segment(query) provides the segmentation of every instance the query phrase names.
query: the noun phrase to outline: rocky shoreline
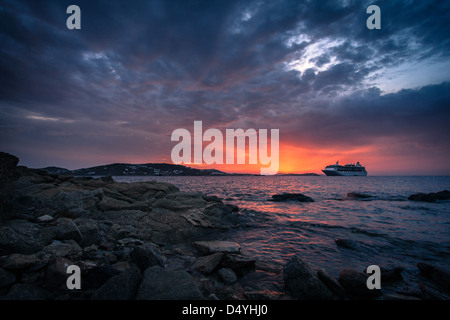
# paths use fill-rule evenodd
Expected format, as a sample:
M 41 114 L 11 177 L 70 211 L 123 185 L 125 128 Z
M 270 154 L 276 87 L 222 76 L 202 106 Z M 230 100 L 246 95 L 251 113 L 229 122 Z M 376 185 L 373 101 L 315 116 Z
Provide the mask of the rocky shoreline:
M 368 290 L 365 284 L 368 275 L 362 271 L 343 270 L 336 280 L 324 270 L 315 270 L 296 255 L 283 267 L 284 292 L 250 288 L 241 284 L 241 280 L 247 275 L 260 271 L 259 262 L 246 256 L 240 245 L 232 241 L 223 241 L 221 235 L 229 229 L 251 226 L 254 216 L 240 211 L 237 206 L 225 203 L 219 198 L 195 192 L 182 192 L 172 184 L 160 182 L 117 183 L 111 177 L 93 178 L 53 174 L 40 170 L 17 166 L 18 158 L 5 153 L 0 153 L 0 299 L 5 300 L 135 300 L 186 300 L 209 299 L 213 300 L 298 299 L 449 299 L 450 273 L 426 263 L 418 263 L 418 270 L 423 276 L 424 282 L 411 289 L 393 293 L 380 290 Z M 81 289 L 68 289 L 66 283 L 69 275 L 66 268 L 71 265 L 77 265 L 81 271 Z M 383 280 L 402 281 L 400 268 L 382 269 Z M 337 245 L 352 245 L 341 241 Z

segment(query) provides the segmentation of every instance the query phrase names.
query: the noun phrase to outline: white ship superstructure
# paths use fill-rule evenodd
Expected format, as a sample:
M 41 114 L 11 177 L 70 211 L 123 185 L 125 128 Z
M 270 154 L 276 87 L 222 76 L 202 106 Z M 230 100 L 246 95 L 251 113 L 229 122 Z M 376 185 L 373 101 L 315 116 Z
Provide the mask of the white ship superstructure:
M 363 166 L 358 162 L 355 164 L 353 164 L 339 165 L 339 161 L 335 163 L 337 164 L 332 165 L 328 165 L 324 170 L 321 170 L 328 176 L 367 176 L 367 172 L 364 166 Z

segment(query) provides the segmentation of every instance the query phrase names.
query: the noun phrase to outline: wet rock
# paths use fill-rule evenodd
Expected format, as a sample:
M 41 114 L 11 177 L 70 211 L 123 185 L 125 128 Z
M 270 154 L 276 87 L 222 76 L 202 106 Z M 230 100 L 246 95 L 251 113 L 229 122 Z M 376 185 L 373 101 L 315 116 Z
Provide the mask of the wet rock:
M 384 283 L 392 283 L 398 281 L 402 281 L 403 279 L 402 274 L 403 268 L 401 267 L 385 268 L 387 267 L 380 267 L 381 277 L 381 282 Z M 364 273 L 366 273 L 366 269 L 365 268 Z
M 8 293 L 6 297 L 7 300 L 46 300 L 52 297 L 52 293 L 47 290 L 43 288 L 36 286 L 32 284 L 20 283 L 15 283 L 11 288 Z
M 13 181 L 17 179 L 18 175 L 16 171 L 16 167 L 19 161 L 20 160 L 16 157 L 7 153 L 0 152 L 0 218 L 12 205 L 10 198 L 12 193 L 13 187 Z
M 421 299 L 416 297 L 405 295 L 400 294 L 396 293 L 390 293 L 386 294 L 383 294 L 383 299 L 386 300 L 421 300 Z
M 373 196 L 367 194 L 354 192 L 351 192 L 347 193 L 347 199 L 350 200 L 367 199 L 369 199 L 373 197 Z
M 239 254 L 226 254 L 223 258 L 221 264 L 222 267 L 229 268 L 233 270 L 238 276 L 242 276 L 254 270 L 255 268 L 256 260 L 248 258 Z
M 269 290 L 263 290 L 261 291 L 255 291 L 245 292 L 244 295 L 245 299 L 250 300 L 278 300 L 284 295 L 280 292 L 276 292 Z
M 235 283 L 237 280 L 237 276 L 232 269 L 228 268 L 222 268 L 218 270 L 218 274 L 220 278 L 224 283 L 229 284 Z
M 289 201 L 308 202 L 315 202 L 312 198 L 299 193 L 284 193 L 280 194 L 272 195 L 272 198 L 267 200 L 270 201 L 280 202 Z
M 108 211 L 131 210 L 140 210 L 145 211 L 150 209 L 149 205 L 146 202 L 142 201 L 135 201 L 131 203 L 122 200 L 111 198 L 105 196 L 97 205 L 97 208 L 102 211 Z
M 40 222 L 44 223 L 47 222 L 53 221 L 55 219 L 51 216 L 46 214 L 47 215 L 43 215 L 37 218 L 37 221 Z
M 100 235 L 99 228 L 97 224 L 94 220 L 82 218 L 81 218 L 74 220 L 75 223 L 78 228 L 78 229 L 82 236 L 80 241 L 79 242 L 82 247 L 84 247 L 99 243 L 100 239 Z
M 359 245 L 357 241 L 352 240 L 348 239 L 336 239 L 335 242 L 337 246 L 348 249 L 355 250 L 359 249 Z
M 111 231 L 110 231 L 112 238 L 118 240 L 130 237 L 137 237 L 138 235 L 137 229 L 133 226 L 127 225 L 122 226 L 122 225 L 115 224 L 111 226 Z
M 235 283 L 233 284 L 219 289 L 218 292 L 219 296 L 224 300 L 242 300 L 244 299 L 245 291 L 243 287 L 239 283 Z
M 161 208 L 170 210 L 175 211 L 185 210 L 186 208 L 182 203 L 174 199 L 170 199 L 162 198 L 163 199 L 159 199 L 152 204 L 152 207 Z
M 95 291 L 90 300 L 131 300 L 135 298 L 140 283 L 142 278 L 138 269 L 134 267 L 130 267 L 121 272 L 120 274 L 113 276 L 106 281 L 99 289 Z
M 54 237 L 52 238 L 59 240 L 69 240 L 71 239 L 80 242 L 82 238 L 82 235 L 79 229 L 72 219 L 68 218 L 59 218 L 56 222 L 56 224 L 52 231 L 54 233 Z
M 222 199 L 214 195 L 202 195 L 202 197 L 205 201 L 210 202 L 217 202 L 222 203 Z
M 319 269 L 317 273 L 318 278 L 339 298 L 341 299 L 345 299 L 346 297 L 345 291 L 344 289 L 335 278 L 334 278 L 326 271 L 322 269 Z
M 43 248 L 39 254 L 45 259 L 51 260 L 56 257 L 60 257 L 77 256 L 81 255 L 82 251 L 81 247 L 73 240 L 68 240 L 68 242 L 66 243 L 58 241 L 55 241 Z
M 42 235 L 41 228 L 34 223 L 22 220 L 10 220 L 2 226 L 0 226 L 0 255 L 4 255 L 12 253 L 16 253 L 29 254 L 37 252 L 43 248 L 46 244 L 46 242 Z
M 329 300 L 334 299 L 334 295 L 322 281 L 318 278 L 316 274 L 310 266 L 300 258 L 297 256 L 293 256 L 283 268 L 283 275 L 286 288 L 289 293 L 295 298 L 305 300 Z
M 136 300 L 195 300 L 204 299 L 198 288 L 190 276 L 186 271 L 174 271 L 166 270 L 158 266 L 148 267 L 144 274 L 144 277 L 141 283 L 136 296 Z
M 157 265 L 163 267 L 165 263 L 166 259 L 156 244 L 149 243 L 141 245 L 134 248 L 131 253 L 131 261 L 135 263 L 139 268 L 143 272 L 149 267 Z
M 110 278 L 115 276 L 119 274 L 120 272 L 110 266 L 104 265 L 106 266 L 95 266 L 87 270 L 85 274 L 82 276 L 81 287 L 83 290 L 98 289 L 107 282 Z
M 97 211 L 97 204 L 103 197 L 102 189 L 89 190 L 85 190 L 74 188 L 59 188 L 55 187 L 53 188 L 32 194 L 32 195 L 38 203 L 52 211 L 50 215 L 54 216 L 63 213 L 65 217 L 75 218 L 84 216 L 89 217 L 91 213 Z
M 338 281 L 341 286 L 345 289 L 346 293 L 356 299 L 366 299 L 379 297 L 381 294 L 381 290 L 375 289 L 371 290 L 367 288 L 367 283 L 368 275 L 362 272 L 350 269 L 345 269 L 340 272 Z
M 12 254 L 7 256 L 1 257 L 0 262 L 0 266 L 6 269 L 13 270 L 21 269 L 25 269 L 33 266 L 39 263 L 40 261 L 36 254 L 27 255 L 23 254 Z
M 237 243 L 228 241 L 199 241 L 192 243 L 192 246 L 197 249 L 200 253 L 205 254 L 209 254 L 218 252 L 225 253 L 239 253 L 240 251 L 240 247 Z
M 420 283 L 419 286 L 419 288 L 422 294 L 421 298 L 424 300 L 449 300 L 450 298 L 450 297 L 443 294 L 439 292 L 438 291 L 424 285 L 425 284 Z
M 416 201 L 431 202 L 439 201 L 444 200 L 450 200 L 450 191 L 446 190 L 444 190 L 439 192 L 433 193 L 419 193 L 408 196 L 408 200 Z
M 222 259 L 223 255 L 223 253 L 218 252 L 220 253 L 215 253 L 197 258 L 191 267 L 191 269 L 196 270 L 200 272 L 205 274 L 209 274 L 218 266 Z
M 0 289 L 7 287 L 14 283 L 16 281 L 16 277 L 14 273 L 8 271 L 0 267 Z
M 445 289 L 446 291 L 450 293 L 450 272 L 441 268 L 429 264 L 427 263 L 421 262 L 417 264 L 417 266 L 421 273 L 421 274 L 430 279 L 437 285 L 441 288 Z
M 47 267 L 45 277 L 45 286 L 50 289 L 62 289 L 66 288 L 66 281 L 68 277 L 67 270 L 69 266 L 74 264 L 73 262 L 63 257 L 56 257 Z

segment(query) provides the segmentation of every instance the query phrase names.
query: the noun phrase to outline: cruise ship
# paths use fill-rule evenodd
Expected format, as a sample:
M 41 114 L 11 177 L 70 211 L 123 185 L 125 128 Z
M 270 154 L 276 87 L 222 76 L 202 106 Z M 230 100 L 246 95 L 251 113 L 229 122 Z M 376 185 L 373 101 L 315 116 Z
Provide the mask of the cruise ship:
M 328 165 L 324 170 L 321 170 L 328 176 L 367 176 L 367 172 L 364 166 L 363 166 L 358 162 L 354 164 L 339 165 L 339 161 L 335 163 L 337 164 L 332 165 Z

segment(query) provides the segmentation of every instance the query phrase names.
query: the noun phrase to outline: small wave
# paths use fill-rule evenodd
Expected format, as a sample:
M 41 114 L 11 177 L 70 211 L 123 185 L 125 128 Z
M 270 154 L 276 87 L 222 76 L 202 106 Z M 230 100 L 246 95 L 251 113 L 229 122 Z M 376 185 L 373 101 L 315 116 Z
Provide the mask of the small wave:
M 387 237 L 388 235 L 386 234 L 367 230 L 355 227 L 348 227 L 340 225 L 334 225 L 323 223 L 314 222 L 298 221 L 290 221 L 289 225 L 291 226 L 308 227 L 314 227 L 326 229 L 340 229 L 348 231 L 351 233 L 363 234 L 364 235 L 372 237 Z

